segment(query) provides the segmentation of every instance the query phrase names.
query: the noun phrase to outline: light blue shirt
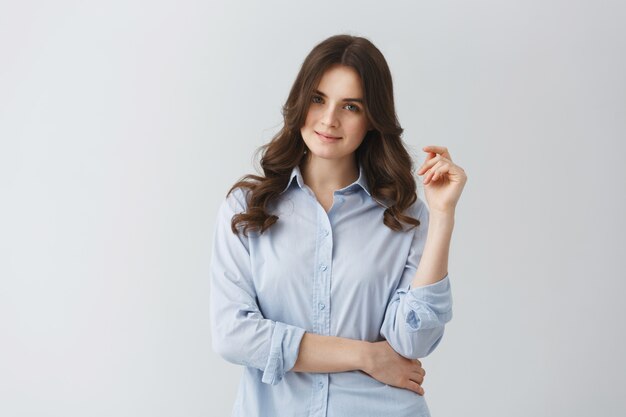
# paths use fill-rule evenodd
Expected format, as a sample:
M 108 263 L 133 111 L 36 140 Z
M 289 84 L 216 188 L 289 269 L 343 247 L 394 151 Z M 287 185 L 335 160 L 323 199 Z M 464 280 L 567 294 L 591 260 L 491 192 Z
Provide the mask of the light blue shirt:
M 263 233 L 249 232 L 248 237 L 234 234 L 231 229 L 231 216 L 246 210 L 245 191 L 238 189 L 229 195 L 220 206 L 214 236 L 211 266 L 211 319 L 213 348 L 226 360 L 244 367 L 232 416 L 383 417 L 430 416 L 425 398 L 409 390 L 386 385 L 359 371 L 331 373 L 306 373 L 290 371 L 296 362 L 300 343 L 305 331 L 373 342 L 386 339 L 397 352 L 408 358 L 423 358 L 432 352 L 441 341 L 445 325 L 452 317 L 452 303 L 449 276 L 427 286 L 410 288 L 427 238 L 428 208 L 420 198 L 409 208 L 408 214 L 420 220 L 421 225 L 408 231 L 396 232 L 383 224 L 384 207 L 370 195 L 363 168 L 359 166 L 360 177 L 352 184 L 335 192 L 332 208 L 327 213 L 304 181 L 299 167 L 294 167 L 288 185 L 268 210 L 280 219 Z

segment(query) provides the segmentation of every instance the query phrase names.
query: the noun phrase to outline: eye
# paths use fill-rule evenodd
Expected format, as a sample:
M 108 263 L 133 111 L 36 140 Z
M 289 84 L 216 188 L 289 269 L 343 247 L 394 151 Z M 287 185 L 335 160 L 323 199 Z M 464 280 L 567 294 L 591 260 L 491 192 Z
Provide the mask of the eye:
M 318 96 L 319 95 L 314 95 L 312 98 L 312 102 L 315 103 L 321 103 L 323 101 L 322 97 Z
M 360 111 L 360 110 L 358 106 L 351 104 L 349 104 L 345 106 L 349 110 L 353 112 L 357 112 Z

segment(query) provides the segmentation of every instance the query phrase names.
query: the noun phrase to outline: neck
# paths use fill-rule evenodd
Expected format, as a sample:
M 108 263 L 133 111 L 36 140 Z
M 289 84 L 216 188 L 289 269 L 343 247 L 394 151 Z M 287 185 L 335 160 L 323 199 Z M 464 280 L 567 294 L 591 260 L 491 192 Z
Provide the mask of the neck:
M 309 156 L 302 164 L 301 171 L 305 184 L 314 190 L 329 191 L 331 192 L 345 187 L 357 180 L 359 175 L 358 163 L 354 157 L 344 158 L 340 160 L 335 160 L 318 158 L 313 155 L 309 154 Z

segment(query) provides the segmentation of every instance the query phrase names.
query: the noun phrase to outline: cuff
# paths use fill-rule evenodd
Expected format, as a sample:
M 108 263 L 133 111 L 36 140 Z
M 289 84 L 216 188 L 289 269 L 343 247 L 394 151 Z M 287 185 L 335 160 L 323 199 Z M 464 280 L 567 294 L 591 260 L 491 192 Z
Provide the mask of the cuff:
M 404 311 L 402 312 L 409 331 L 414 332 L 419 330 L 430 329 L 442 326 L 452 319 L 452 300 L 449 276 L 447 274 L 443 279 L 435 283 L 411 289 L 410 286 L 405 289 L 398 290 L 398 292 L 406 294 L 404 302 L 402 307 Z
M 271 385 L 275 385 L 280 382 L 287 371 L 293 368 L 297 359 L 301 340 L 305 332 L 302 328 L 287 325 L 280 322 L 275 322 L 275 328 L 271 340 L 269 356 L 262 377 L 262 382 Z

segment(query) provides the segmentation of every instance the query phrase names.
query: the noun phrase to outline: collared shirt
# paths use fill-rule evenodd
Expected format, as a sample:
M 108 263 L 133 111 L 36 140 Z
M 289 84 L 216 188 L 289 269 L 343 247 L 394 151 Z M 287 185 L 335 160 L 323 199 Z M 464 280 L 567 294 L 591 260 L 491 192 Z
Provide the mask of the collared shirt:
M 329 373 L 308 373 L 291 371 L 296 361 L 301 340 L 305 332 L 376 342 L 386 339 L 397 352 L 408 358 L 423 358 L 433 351 L 442 339 L 445 324 L 452 318 L 452 300 L 448 274 L 435 284 L 410 288 L 424 249 L 428 225 L 428 209 L 420 198 L 406 212 L 422 223 L 409 231 L 394 231 L 383 224 L 384 205 L 371 196 L 363 169 L 359 165 L 359 178 L 353 183 L 333 193 L 333 206 L 327 213 L 305 182 L 298 166 L 293 169 L 288 185 L 268 210 L 280 219 L 262 234 L 251 231 L 247 237 L 231 232 L 231 217 L 246 210 L 246 192 L 238 188 L 221 203 L 214 234 L 211 265 L 211 320 L 213 349 L 227 360 L 244 366 L 232 416 L 302 417 L 369 416 L 375 417 L 430 416 L 425 397 L 408 390 L 387 385 L 360 371 Z

